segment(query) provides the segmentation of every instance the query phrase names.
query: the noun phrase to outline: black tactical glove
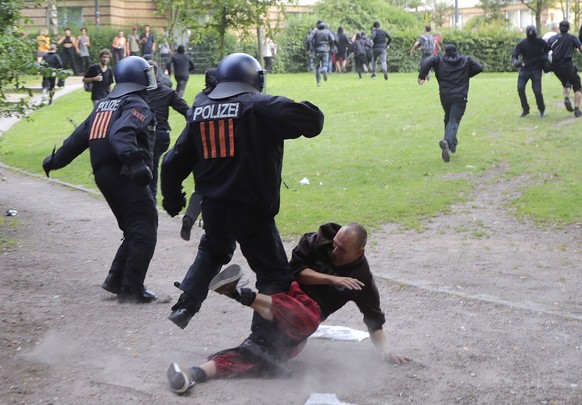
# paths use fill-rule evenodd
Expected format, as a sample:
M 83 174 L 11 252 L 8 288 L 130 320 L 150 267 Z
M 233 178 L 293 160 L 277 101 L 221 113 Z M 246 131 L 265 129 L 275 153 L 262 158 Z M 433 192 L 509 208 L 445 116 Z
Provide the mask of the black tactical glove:
M 516 61 L 515 63 L 514 61 L 514 67 L 516 68 L 520 68 L 525 66 L 525 63 L 524 63 L 520 61 Z
M 48 179 L 51 170 L 54 170 L 52 166 L 52 162 L 55 155 L 56 149 L 56 145 L 55 145 L 51 154 L 44 159 L 42 165 Z
M 122 174 L 127 174 L 129 168 L 129 175 L 131 179 L 136 185 L 141 186 L 147 186 L 153 178 L 151 170 L 144 161 L 144 152 L 140 149 L 129 154 L 127 159 L 125 168 L 122 170 Z
M 179 214 L 182 209 L 186 206 L 186 194 L 183 192 L 173 198 L 163 198 L 162 205 L 165 211 L 172 217 L 174 217 Z
M 142 162 L 143 163 L 130 166 L 131 180 L 138 186 L 147 186 L 153 178 L 153 175 L 151 170 L 146 164 Z

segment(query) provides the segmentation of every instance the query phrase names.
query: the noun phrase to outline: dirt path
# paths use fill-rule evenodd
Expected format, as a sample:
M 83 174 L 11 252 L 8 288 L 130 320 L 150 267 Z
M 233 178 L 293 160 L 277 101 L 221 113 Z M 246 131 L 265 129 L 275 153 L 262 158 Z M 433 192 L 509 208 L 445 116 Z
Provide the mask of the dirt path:
M 478 185 L 470 201 L 453 207 L 452 212 L 425 223 L 423 232 L 403 231 L 390 224 L 371 234 L 368 255 L 382 296 L 390 340 L 399 351 L 412 357 L 415 362 L 398 368 L 379 361 L 371 342 L 336 342 L 312 339 L 303 353 L 289 364 L 294 374 L 290 379 L 213 381 L 195 386 L 190 396 L 177 397 L 166 388 L 165 370 L 174 359 L 185 365 L 197 364 L 213 351 L 238 344 L 248 333 L 251 313 L 238 304 L 212 294 L 185 332 L 166 320 L 171 304 L 120 305 L 100 288 L 121 235 L 105 202 L 98 196 L 75 190 L 39 177 L 24 176 L 0 167 L 0 209 L 17 209 L 16 217 L 5 217 L 3 231 L 15 244 L 0 252 L 0 404 L 304 404 L 311 393 L 335 393 L 341 401 L 357 404 L 514 404 L 582 404 L 582 230 L 579 225 L 560 230 L 547 230 L 514 220 L 503 204 L 529 179 L 501 180 L 502 167 L 476 180 Z M 171 284 L 180 279 L 193 258 L 200 229 L 195 228 L 192 243 L 179 239 L 180 221 L 161 213 L 158 247 L 147 278 L 147 286 L 174 301 L 179 293 Z M 364 329 L 356 306 L 348 306 L 328 320 L 327 324 Z M 245 265 L 238 252 L 233 261 Z M 289 252 L 294 240 L 285 244 Z

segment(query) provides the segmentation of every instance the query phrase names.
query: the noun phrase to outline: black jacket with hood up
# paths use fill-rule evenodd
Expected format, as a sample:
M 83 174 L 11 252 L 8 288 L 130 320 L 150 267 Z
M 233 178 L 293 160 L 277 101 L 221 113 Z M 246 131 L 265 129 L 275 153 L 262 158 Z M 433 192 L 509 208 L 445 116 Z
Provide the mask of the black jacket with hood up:
M 422 65 L 418 77 L 419 79 L 424 80 L 428 74 L 431 68 L 434 69 L 435 75 L 439 83 L 439 93 L 441 97 L 453 102 L 462 101 L 466 101 L 468 95 L 470 78 L 483 71 L 483 66 L 478 62 L 469 57 L 456 52 L 456 48 L 452 49 L 449 44 L 444 55 L 433 56 L 427 59 Z

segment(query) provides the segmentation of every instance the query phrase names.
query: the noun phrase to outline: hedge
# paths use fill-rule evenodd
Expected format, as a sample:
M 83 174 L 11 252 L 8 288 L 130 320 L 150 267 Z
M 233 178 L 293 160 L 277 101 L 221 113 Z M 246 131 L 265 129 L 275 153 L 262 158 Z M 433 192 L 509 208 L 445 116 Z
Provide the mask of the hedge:
M 443 39 L 443 49 L 446 44 L 455 43 L 460 53 L 473 57 L 483 64 L 485 72 L 506 72 L 515 70 L 511 63 L 511 54 L 517 42 L 525 37 L 522 33 L 502 30 L 488 32 L 472 33 L 460 30 L 442 30 L 441 34 Z M 278 45 L 278 52 L 274 60 L 274 73 L 284 73 L 303 72 L 308 70 L 308 53 L 305 47 L 305 39 L 313 27 L 313 16 L 307 15 L 302 18 L 293 18 L 288 20 L 285 28 L 274 37 Z M 389 72 L 413 72 L 418 70 L 420 54 L 410 55 L 410 49 L 422 32 L 399 31 L 389 32 L 393 39 L 387 54 Z M 190 45 L 188 52 L 195 60 L 197 67 L 196 72 L 200 73 L 218 63 L 218 38 L 210 33 L 205 39 Z M 99 51 L 104 48 L 110 49 L 113 38 L 118 30 L 107 27 L 87 27 L 92 44 L 90 50 L 92 63 L 96 63 Z M 228 34 L 225 42 L 227 53 L 236 52 L 246 52 L 258 58 L 256 40 L 244 41 L 237 41 L 235 36 Z M 578 54 L 576 62 L 579 66 L 582 59 Z M 37 33 L 31 33 L 28 38 L 36 38 Z M 346 33 L 350 38 L 352 33 L 346 28 Z M 158 53 L 155 60 L 159 59 Z

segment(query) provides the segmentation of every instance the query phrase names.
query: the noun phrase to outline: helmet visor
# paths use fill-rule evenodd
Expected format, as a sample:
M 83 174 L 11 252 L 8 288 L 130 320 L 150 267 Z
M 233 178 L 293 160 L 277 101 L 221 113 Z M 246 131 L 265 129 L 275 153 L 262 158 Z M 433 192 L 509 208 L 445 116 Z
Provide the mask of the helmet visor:
M 157 88 L 158 87 L 156 78 L 153 67 L 150 65 L 145 71 L 148 81 L 147 91 L 148 90 L 153 90 Z

